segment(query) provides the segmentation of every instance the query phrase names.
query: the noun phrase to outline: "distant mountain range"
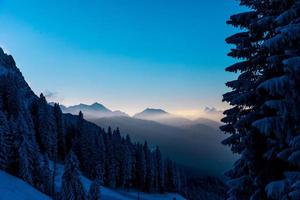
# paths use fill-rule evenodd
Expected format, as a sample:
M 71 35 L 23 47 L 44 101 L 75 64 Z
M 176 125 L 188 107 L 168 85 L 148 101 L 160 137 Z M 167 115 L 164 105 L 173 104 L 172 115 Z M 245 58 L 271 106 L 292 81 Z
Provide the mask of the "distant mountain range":
M 132 118 L 146 120 L 154 121 L 162 124 L 179 127 L 192 125 L 197 124 L 203 124 L 208 125 L 216 129 L 218 129 L 221 124 L 219 122 L 206 118 L 199 118 L 195 120 L 192 120 L 172 114 L 162 109 L 150 108 L 146 108 L 145 110 L 132 116 Z M 113 111 L 108 108 L 102 104 L 96 102 L 90 105 L 84 104 L 80 104 L 67 107 L 63 105 L 59 105 L 64 113 L 68 113 L 76 115 L 81 111 L 83 112 L 85 118 L 88 119 L 110 118 L 113 117 L 131 117 L 127 113 L 117 110 L 118 111 Z M 210 108 L 206 107 L 205 111 L 208 115 L 213 113 L 214 114 L 220 114 L 220 111 L 218 111 L 214 108 Z M 51 105 L 55 105 L 52 101 Z
M 84 113 L 86 119 L 95 118 L 111 117 L 122 116 L 130 116 L 125 113 L 120 111 L 113 111 L 107 108 L 101 104 L 96 102 L 90 105 L 84 104 L 80 104 L 72 106 L 67 107 L 63 105 L 60 105 L 61 108 L 64 113 L 68 113 L 76 115 L 81 111 Z M 52 105 L 55 103 L 49 103 Z
M 113 111 L 107 108 L 103 105 L 99 103 L 95 103 L 90 105 L 83 104 L 67 107 L 61 105 L 62 111 L 66 113 L 77 114 L 82 111 L 86 119 L 106 129 L 109 127 L 115 128 L 120 127 L 122 135 L 129 134 L 134 141 L 142 142 L 146 140 L 148 141 L 150 145 L 159 145 L 164 155 L 168 155 L 179 163 L 202 172 L 204 174 L 219 175 L 224 171 L 230 167 L 235 159 L 230 150 L 221 144 L 221 142 L 225 137 L 219 130 L 220 123 L 209 119 L 203 118 L 192 120 L 174 115 L 162 109 L 148 108 L 141 112 L 136 114 L 132 117 L 121 111 Z

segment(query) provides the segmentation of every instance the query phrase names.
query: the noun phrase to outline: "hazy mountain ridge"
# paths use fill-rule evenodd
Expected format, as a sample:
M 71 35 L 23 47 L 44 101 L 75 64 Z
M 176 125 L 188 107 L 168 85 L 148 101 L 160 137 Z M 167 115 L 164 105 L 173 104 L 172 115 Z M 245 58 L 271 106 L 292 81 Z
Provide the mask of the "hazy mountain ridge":
M 141 112 L 134 114 L 131 118 L 146 120 L 154 121 L 163 124 L 178 127 L 182 127 L 200 124 L 204 124 L 212 127 L 217 129 L 221 126 L 220 122 L 207 118 L 203 118 L 203 117 L 192 120 L 187 118 L 172 114 L 162 109 L 158 108 L 147 108 Z M 84 113 L 86 119 L 97 119 L 107 117 L 111 118 L 112 117 L 131 117 L 127 113 L 117 110 L 118 111 L 113 111 L 102 104 L 96 102 L 90 105 L 81 103 L 81 104 L 71 106 L 67 107 L 61 104 L 59 105 L 64 113 L 68 113 L 76 115 L 81 111 Z M 218 111 L 214 108 L 210 108 L 206 107 L 205 110 L 206 112 L 209 109 L 210 112 L 215 113 L 215 112 L 219 113 L 222 111 Z M 53 101 L 50 105 L 54 105 Z
M 220 143 L 225 137 L 221 132 L 214 127 L 203 124 L 194 124 L 178 127 L 172 126 L 149 120 L 145 120 L 128 117 L 112 117 L 110 118 L 88 119 L 92 122 L 105 128 L 111 127 L 115 128 L 119 127 L 122 131 L 123 134 L 128 134 L 132 137 L 133 141 L 140 141 L 147 140 L 152 147 L 159 145 L 163 154 L 169 156 L 180 164 L 200 170 L 203 174 L 205 173 L 213 175 L 221 175 L 233 162 L 235 158 L 227 148 Z
M 170 113 L 161 109 L 148 108 L 143 111 L 134 115 L 133 118 L 155 121 L 164 124 L 174 126 L 181 126 L 191 124 L 193 124 L 193 121 L 185 118 L 183 117 L 177 116 Z
M 226 137 L 218 130 L 221 123 L 205 118 L 199 118 L 195 120 L 188 119 L 174 115 L 162 109 L 148 108 L 141 112 L 136 114 L 132 117 L 129 116 L 107 115 L 103 117 L 102 112 L 98 115 L 90 115 L 91 111 L 98 111 L 95 109 L 104 110 L 107 112 L 113 112 L 102 104 L 96 103 L 91 105 L 80 104 L 76 106 L 72 106 L 74 114 L 75 114 L 81 110 L 83 112 L 86 119 L 102 127 L 106 128 L 111 127 L 115 129 L 120 127 L 123 135 L 129 134 L 134 141 L 142 142 L 146 139 L 153 148 L 157 145 L 160 147 L 164 155 L 167 155 L 181 164 L 201 171 L 203 174 L 220 175 L 224 171 L 231 166 L 235 158 L 231 153 L 229 149 L 222 145 L 221 142 Z M 211 108 L 212 112 L 215 112 L 215 109 Z M 62 108 L 62 111 L 68 112 Z
M 127 116 L 129 115 L 124 112 L 120 111 L 113 111 L 109 109 L 103 105 L 97 102 L 93 103 L 94 104 L 89 105 L 81 103 L 81 104 L 70 106 L 69 107 L 62 105 L 60 105 L 61 108 L 64 113 L 68 113 L 76 115 L 81 111 L 85 114 L 85 118 L 99 118 L 106 117 L 123 116 Z M 53 101 L 51 104 L 52 105 L 54 105 Z

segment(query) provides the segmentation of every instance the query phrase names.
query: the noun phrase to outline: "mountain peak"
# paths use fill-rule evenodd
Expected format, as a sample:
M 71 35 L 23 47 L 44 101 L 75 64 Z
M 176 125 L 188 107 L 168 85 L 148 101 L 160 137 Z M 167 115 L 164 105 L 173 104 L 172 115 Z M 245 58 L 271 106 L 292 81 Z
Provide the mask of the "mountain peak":
M 108 109 L 103 105 L 97 102 L 96 102 L 92 104 L 91 103 L 90 107 L 97 110 L 110 110 Z
M 169 113 L 161 109 L 151 108 L 147 108 L 143 111 L 142 112 L 142 113 L 157 114 L 169 114 Z
M 16 64 L 12 56 L 4 52 L 4 51 L 0 46 L 0 64 L 3 69 L 2 68 L 2 73 L 4 68 L 5 69 L 7 74 L 8 71 L 6 70 L 10 70 L 19 71 L 16 66 Z
M 143 119 L 152 119 L 153 117 L 157 118 L 157 117 L 161 118 L 159 117 L 165 117 L 170 115 L 169 113 L 161 109 L 151 108 L 147 108 L 141 112 L 134 115 L 133 117 Z

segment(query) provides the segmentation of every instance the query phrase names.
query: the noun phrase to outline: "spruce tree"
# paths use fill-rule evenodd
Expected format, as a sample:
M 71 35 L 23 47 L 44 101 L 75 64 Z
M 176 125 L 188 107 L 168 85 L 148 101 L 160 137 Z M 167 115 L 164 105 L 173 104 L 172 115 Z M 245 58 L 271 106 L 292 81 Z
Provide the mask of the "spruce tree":
M 100 189 L 102 180 L 101 182 L 101 180 L 97 180 L 93 182 L 90 187 L 87 200 L 101 200 L 101 194 Z
M 163 193 L 165 191 L 164 184 L 164 169 L 162 156 L 160 151 L 159 147 L 156 147 L 155 153 L 156 173 L 156 188 L 158 192 Z
M 19 165 L 19 171 L 18 173 L 19 177 L 26 181 L 28 183 L 32 185 L 33 185 L 33 168 L 32 164 L 33 160 L 31 160 L 32 156 L 32 155 L 28 154 L 30 153 L 30 150 L 27 148 L 31 148 L 30 147 L 26 137 L 25 139 L 25 136 L 21 136 L 22 140 L 20 145 L 18 149 Z
M 56 144 L 55 139 L 56 141 L 55 135 L 56 137 L 55 123 L 52 112 L 51 113 L 50 108 L 44 95 L 41 93 L 37 103 L 37 111 L 36 122 L 37 140 L 40 145 L 40 149 L 42 153 L 47 153 L 51 159 L 55 158 L 54 157 L 53 146 Z
M 105 156 L 106 158 L 105 151 L 105 146 L 104 141 L 103 134 L 100 129 L 97 133 L 96 131 L 95 140 L 95 146 L 93 151 L 93 155 L 94 169 L 93 178 L 104 181 L 105 161 Z
M 124 188 L 125 189 L 129 189 L 132 185 L 132 174 L 133 170 L 132 169 L 133 165 L 132 160 L 132 156 L 130 148 L 125 142 L 123 139 L 122 150 L 123 148 L 123 154 L 121 163 L 121 167 L 120 187 Z
M 145 186 L 146 174 L 146 163 L 145 156 L 144 152 L 143 147 L 141 144 L 137 144 L 135 154 L 136 158 L 135 167 L 135 186 L 140 190 L 144 190 Z
M 108 130 L 106 144 L 106 150 L 105 169 L 105 178 L 104 180 L 106 185 L 113 188 L 116 187 L 116 161 L 114 152 L 113 137 L 111 128 L 109 126 Z
M 49 163 L 49 159 L 47 155 L 48 154 L 42 155 L 41 154 L 36 156 L 35 157 L 34 162 L 35 170 L 34 168 L 35 185 L 39 190 L 55 199 L 58 193 L 55 189 L 53 194 L 53 188 L 56 186 L 52 179 L 53 177 L 53 173 L 50 169 Z
M 60 108 L 58 104 L 54 104 L 54 117 L 55 131 L 51 134 L 54 136 L 52 136 L 51 153 L 53 162 L 52 173 L 52 192 L 51 190 L 52 196 L 55 196 L 56 193 L 55 188 L 55 180 L 57 172 L 58 153 L 59 142 L 58 138 L 60 138 L 62 141 L 59 141 L 63 144 L 61 145 L 64 145 L 64 140 L 63 140 L 64 136 L 64 129 L 63 125 L 62 116 Z
M 149 150 L 148 144 L 149 143 L 145 142 L 143 148 L 143 149 L 145 156 L 146 169 L 145 182 L 145 191 L 149 192 L 152 191 L 153 187 L 153 178 L 154 180 L 153 171 L 153 162 L 150 149 Z
M 63 160 L 65 158 L 66 150 L 66 140 L 65 142 L 66 136 L 66 132 L 65 123 L 63 118 L 63 114 L 59 105 L 60 104 L 54 104 L 54 115 L 56 131 L 57 136 L 56 139 L 56 149 L 58 157 L 57 159 Z
M 0 169 L 3 170 L 8 170 L 13 162 L 14 156 L 13 158 L 14 150 L 14 142 L 15 138 L 11 131 L 10 130 L 10 123 L 7 119 L 5 114 L 1 111 L 0 112 Z
M 84 188 L 80 179 L 80 174 L 78 168 L 78 161 L 74 153 L 72 152 L 71 151 L 67 158 L 64 171 L 62 178 L 62 186 L 60 194 L 60 199 L 63 200 L 84 200 L 86 199 L 86 195 L 84 189 Z
M 300 37 L 299 20 L 299 0 L 264 1 L 240 0 L 241 5 L 249 7 L 249 11 L 231 16 L 228 23 L 236 27 L 242 28 L 241 32 L 233 35 L 225 40 L 230 44 L 234 44 L 235 48 L 230 51 L 229 56 L 242 60 L 227 68 L 229 72 L 239 73 L 238 78 L 225 84 L 233 90 L 224 95 L 224 101 L 228 102 L 233 107 L 223 112 L 226 116 L 222 121 L 227 124 L 220 129 L 232 135 L 222 142 L 223 144 L 231 146 L 232 152 L 240 154 L 240 158 L 235 164 L 231 170 L 225 174 L 231 179 L 228 183 L 230 187 L 228 194 L 230 199 L 299 199 L 299 189 L 293 184 L 299 181 L 299 164 L 300 156 L 298 143 L 300 130 L 299 125 L 299 45 Z

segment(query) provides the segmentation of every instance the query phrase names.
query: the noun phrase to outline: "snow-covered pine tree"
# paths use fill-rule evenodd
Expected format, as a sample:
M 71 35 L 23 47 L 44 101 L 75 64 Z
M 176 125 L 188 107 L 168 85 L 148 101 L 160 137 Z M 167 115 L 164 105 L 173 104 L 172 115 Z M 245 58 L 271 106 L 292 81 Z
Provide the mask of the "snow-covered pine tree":
M 155 159 L 156 165 L 155 163 L 156 171 L 156 190 L 161 193 L 165 192 L 164 181 L 164 168 L 162 156 L 160 150 L 158 146 L 157 145 L 155 152 Z
M 135 184 L 134 184 L 137 189 L 142 190 L 145 188 L 146 170 L 146 163 L 145 156 L 143 148 L 144 147 L 140 144 L 138 144 L 136 145 L 135 158 L 136 156 L 135 161 L 136 159 L 135 165 L 134 180 Z
M 110 187 L 116 187 L 116 161 L 114 151 L 114 147 L 112 141 L 113 136 L 112 135 L 112 131 L 110 126 L 108 129 L 108 131 L 106 141 L 105 140 L 106 146 L 106 150 L 105 169 L 105 178 L 104 180 L 106 185 Z
M 79 115 L 77 121 L 76 128 L 76 132 L 73 145 L 73 149 L 79 161 L 79 166 L 82 171 L 88 178 L 92 178 L 91 174 L 90 173 L 94 170 L 90 169 L 93 168 L 91 157 L 92 155 L 92 143 L 94 143 L 93 138 L 92 139 L 93 132 L 86 127 L 85 126 L 86 124 L 83 115 L 83 114 L 80 110 Z M 91 158 L 89 159 L 84 159 L 86 158 Z
M 230 199 L 300 199 L 299 190 L 295 184 L 300 179 L 299 168 L 300 155 L 299 150 L 299 122 L 299 43 L 300 39 L 299 18 L 299 0 L 274 0 L 262 1 L 240 0 L 241 5 L 249 7 L 249 11 L 231 16 L 228 23 L 236 27 L 241 27 L 243 31 L 227 38 L 227 42 L 236 46 L 228 55 L 242 61 L 227 68 L 228 72 L 239 72 L 238 79 L 225 84 L 233 90 L 224 95 L 224 100 L 230 103 L 233 107 L 223 113 L 227 116 L 221 120 L 227 124 L 220 129 L 232 135 L 222 142 L 231 146 L 232 151 L 241 155 L 240 159 L 236 162 L 232 170 L 226 173 L 231 179 L 228 183 L 230 187 L 228 194 Z
M 168 158 L 163 162 L 165 162 L 164 167 L 165 165 L 165 189 L 166 187 L 167 191 L 171 191 L 174 192 L 176 187 L 176 180 L 174 180 L 175 174 L 175 170 L 173 161 Z
M 48 153 L 48 154 L 51 160 L 54 157 L 53 152 L 53 145 L 55 145 L 55 135 L 56 137 L 55 123 L 52 112 L 51 113 L 50 108 L 44 95 L 41 93 L 36 106 L 35 104 L 36 109 L 34 114 L 36 114 L 36 118 L 35 122 L 37 135 L 37 140 L 40 145 L 40 149 L 42 153 Z
M 87 200 L 101 200 L 101 194 L 100 189 L 102 181 L 100 180 L 96 180 L 95 182 L 94 180 L 90 187 Z
M 46 153 L 45 155 L 39 154 L 41 155 L 36 155 L 34 160 L 35 170 L 34 168 L 35 185 L 39 190 L 55 199 L 56 199 L 58 192 L 59 191 L 54 191 L 57 193 L 53 194 L 53 189 L 55 182 L 54 183 L 52 179 L 53 177 L 53 173 L 50 169 L 49 163 L 49 159 Z
M 153 171 L 152 159 L 151 152 L 148 146 L 148 144 L 149 143 L 145 142 L 143 148 L 145 156 L 146 168 L 145 185 L 145 191 L 149 192 L 153 190 L 153 184 L 154 180 Z
M 20 139 L 21 141 L 19 148 L 18 147 L 19 169 L 18 176 L 24 180 L 28 183 L 32 185 L 33 185 L 33 165 L 32 167 L 33 161 L 30 159 L 32 158 L 30 154 L 29 156 L 30 151 L 29 148 L 31 148 L 26 137 L 27 136 L 22 135 Z
M 122 187 L 123 182 L 122 184 L 121 182 L 123 181 L 122 172 L 123 169 L 122 168 L 123 161 L 125 156 L 121 137 L 119 128 L 117 128 L 117 129 L 113 131 L 112 137 L 112 141 L 111 142 L 114 156 L 115 164 L 115 170 L 114 170 L 116 174 L 115 173 L 116 179 L 116 187 Z
M 262 73 L 263 77 L 263 81 L 258 88 L 260 93 L 267 94 L 263 105 L 264 116 L 253 124 L 263 133 L 268 136 L 268 151 L 266 154 L 267 158 L 272 161 L 272 164 L 281 163 L 280 167 L 272 175 L 265 189 L 268 198 L 273 199 L 300 199 L 300 124 L 300 72 L 299 68 L 300 64 L 300 2 L 297 0 L 285 0 L 278 2 L 274 1 L 270 3 L 276 15 L 273 19 L 272 26 L 274 30 L 267 38 L 263 45 L 267 51 L 269 56 L 267 60 L 268 66 Z
M 0 112 L 0 169 L 5 171 L 9 169 L 10 166 L 13 161 L 14 147 L 14 137 L 10 130 L 9 122 L 7 119 L 5 114 L 1 111 Z
M 61 110 L 58 104 L 54 104 L 54 110 L 53 108 L 54 113 L 54 117 L 55 131 L 51 134 L 53 135 L 52 137 L 51 152 L 53 165 L 52 168 L 52 184 L 51 182 L 52 187 L 51 192 L 53 197 L 54 196 L 56 195 L 55 184 L 55 180 L 57 173 L 57 163 L 59 158 L 58 150 L 59 142 L 58 138 L 62 139 L 61 140 L 60 142 L 63 143 L 60 145 L 64 145 L 64 135 L 65 137 L 64 130 L 62 116 Z M 64 153 L 64 151 L 61 152 Z
M 66 160 L 64 172 L 62 178 L 62 187 L 60 193 L 60 200 L 85 200 L 86 196 L 84 188 L 80 179 L 80 176 L 78 168 L 78 161 L 74 153 L 70 152 Z
M 62 160 L 65 158 L 66 150 L 66 140 L 65 142 L 66 136 L 66 130 L 62 112 L 60 107 L 58 104 L 54 104 L 54 114 L 55 124 L 57 136 L 56 142 L 57 144 L 57 152 L 58 158 L 56 158 Z
M 92 175 L 95 179 L 104 181 L 105 160 L 105 147 L 103 134 L 102 130 L 98 130 L 100 131 L 96 132 L 95 139 L 95 149 L 93 150 L 94 154 L 93 159 L 94 165 L 95 167 L 93 175 Z
M 132 185 L 132 169 L 133 165 L 132 158 L 132 153 L 130 147 L 125 141 L 125 139 L 122 139 L 122 144 L 123 154 L 121 163 L 121 167 L 120 187 L 124 188 L 125 189 L 129 189 Z

